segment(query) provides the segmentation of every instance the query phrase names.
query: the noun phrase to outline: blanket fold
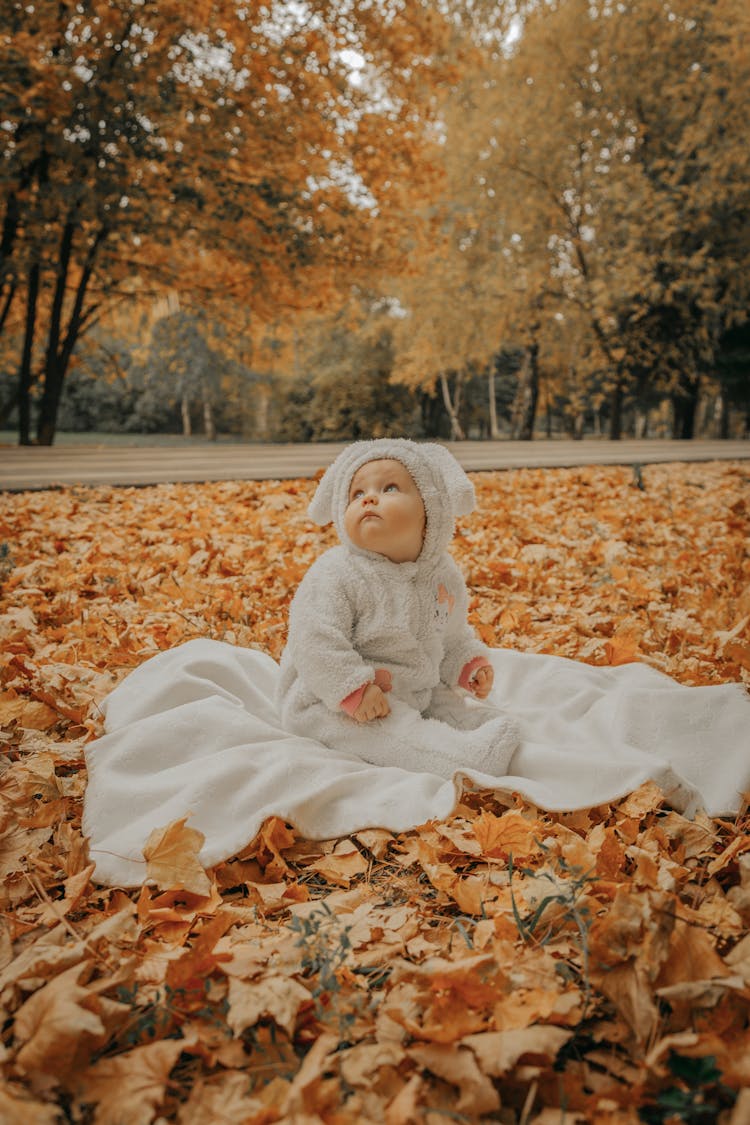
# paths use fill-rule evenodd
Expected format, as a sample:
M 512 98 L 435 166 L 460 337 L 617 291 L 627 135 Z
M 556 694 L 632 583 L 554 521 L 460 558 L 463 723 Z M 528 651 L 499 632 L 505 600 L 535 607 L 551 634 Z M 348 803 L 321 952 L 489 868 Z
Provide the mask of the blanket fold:
M 449 815 L 460 799 L 463 779 L 505 793 L 519 793 L 542 808 L 557 811 L 585 808 L 621 798 L 650 778 L 663 788 L 669 802 L 690 816 L 700 807 L 712 816 L 737 813 L 750 786 L 750 698 L 741 684 L 686 688 L 648 665 L 636 663 L 612 668 L 595 667 L 561 657 L 497 649 L 490 652 L 496 679 L 490 701 L 517 718 L 523 741 L 510 762 L 508 775 L 498 779 L 472 770 L 458 771 L 450 782 L 429 773 L 411 773 L 396 767 L 379 767 L 283 730 L 274 703 L 279 666 L 264 653 L 202 638 L 158 654 L 130 673 L 102 703 L 106 734 L 86 747 L 88 782 L 84 803 L 83 826 L 98 883 L 137 887 L 147 878 L 142 849 L 151 831 L 182 817 L 206 836 L 199 859 L 207 868 L 243 850 L 270 815 L 282 817 L 308 839 L 332 839 L 374 826 L 399 832 Z

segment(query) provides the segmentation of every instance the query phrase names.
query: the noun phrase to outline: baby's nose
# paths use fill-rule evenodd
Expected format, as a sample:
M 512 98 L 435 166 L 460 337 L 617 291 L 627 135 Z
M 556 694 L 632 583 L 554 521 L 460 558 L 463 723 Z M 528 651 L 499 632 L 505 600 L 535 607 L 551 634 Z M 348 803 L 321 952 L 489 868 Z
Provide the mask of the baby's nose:
M 371 493 L 363 496 L 363 504 L 372 503 L 377 503 L 377 494 Z

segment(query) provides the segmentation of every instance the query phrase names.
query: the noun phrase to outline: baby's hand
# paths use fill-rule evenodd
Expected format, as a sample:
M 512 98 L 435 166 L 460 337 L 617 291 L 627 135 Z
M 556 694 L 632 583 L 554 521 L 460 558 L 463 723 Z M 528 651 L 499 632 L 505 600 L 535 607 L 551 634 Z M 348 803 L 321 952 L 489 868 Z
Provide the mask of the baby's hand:
M 368 722 L 380 718 L 384 718 L 390 714 L 390 707 L 384 692 L 376 683 L 369 683 L 359 704 L 352 717 L 359 722 Z
M 485 699 L 489 694 L 493 685 L 494 679 L 494 670 L 491 666 L 487 665 L 479 668 L 472 678 L 469 685 L 469 689 L 473 695 L 480 699 Z

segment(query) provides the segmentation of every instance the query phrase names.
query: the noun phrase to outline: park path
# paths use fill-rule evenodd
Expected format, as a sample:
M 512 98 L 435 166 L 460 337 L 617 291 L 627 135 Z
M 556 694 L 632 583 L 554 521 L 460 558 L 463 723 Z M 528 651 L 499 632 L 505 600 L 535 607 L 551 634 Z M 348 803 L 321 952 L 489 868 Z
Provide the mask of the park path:
M 76 485 L 144 485 L 171 482 L 308 478 L 325 468 L 347 443 L 320 443 L 275 445 L 204 442 L 180 446 L 98 446 L 65 444 L 49 447 L 0 446 L 0 490 L 17 491 Z M 475 471 L 532 467 L 558 467 L 594 464 L 644 464 L 667 462 L 750 459 L 750 440 L 717 441 L 705 440 L 680 441 L 652 439 L 612 441 L 591 438 L 580 441 L 563 440 L 452 442 L 448 446 L 466 470 Z

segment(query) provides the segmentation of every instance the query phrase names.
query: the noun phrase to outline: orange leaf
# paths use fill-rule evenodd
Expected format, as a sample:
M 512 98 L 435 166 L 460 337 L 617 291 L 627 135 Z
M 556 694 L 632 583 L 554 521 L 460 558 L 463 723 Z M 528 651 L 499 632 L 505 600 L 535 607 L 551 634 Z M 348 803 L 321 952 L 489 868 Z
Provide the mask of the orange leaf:
M 353 878 L 367 871 L 368 867 L 367 862 L 351 840 L 346 839 L 339 842 L 332 853 L 322 856 L 309 865 L 309 870 L 315 871 L 322 875 L 327 881 L 343 886 L 348 886 Z
M 169 1074 L 187 1044 L 186 1040 L 167 1039 L 136 1047 L 126 1053 L 101 1059 L 80 1075 L 77 1085 L 79 1103 L 95 1103 L 97 1107 L 95 1119 L 96 1125 L 121 1125 L 125 1120 L 133 1125 L 147 1125 L 154 1119 L 155 1111 L 163 1100 Z
M 285 848 L 292 846 L 296 838 L 295 832 L 286 825 L 285 821 L 276 816 L 270 816 L 264 823 L 260 831 L 252 843 L 240 854 L 240 858 L 255 856 L 266 877 L 279 880 L 291 870 L 281 854 Z
M 499 817 L 485 811 L 471 826 L 485 856 L 507 858 L 512 853 L 514 857 L 529 855 L 534 849 L 534 840 L 540 829 L 536 822 L 530 822 L 519 813 L 511 811 Z
M 604 646 L 608 665 L 615 666 L 637 661 L 640 651 L 638 638 L 630 632 L 616 635 L 606 642 Z
M 149 836 L 142 851 L 147 862 L 147 877 L 153 880 L 160 888 L 181 888 L 203 897 L 211 893 L 211 882 L 198 858 L 198 853 L 205 840 L 204 834 L 197 830 L 185 827 L 186 817 L 171 823 L 166 828 L 154 829 Z
M 16 1013 L 14 1033 L 21 1045 L 16 1056 L 15 1065 L 19 1072 L 31 1076 L 33 1085 L 45 1075 L 44 1083 L 48 1084 L 69 1075 L 80 1050 L 90 1050 L 106 1039 L 106 1028 L 99 1015 L 99 997 L 78 983 L 78 979 L 88 967 L 81 962 L 65 970 L 31 995 Z
M 726 645 L 724 652 L 725 656 L 739 664 L 746 669 L 750 671 L 750 643 L 739 641 L 733 641 Z
M 60 717 L 57 711 L 44 702 L 19 695 L 13 689 L 0 693 L 0 724 L 4 725 L 17 721 L 22 728 L 37 730 L 44 730 L 56 722 Z
M 0 1088 L 0 1121 L 6 1122 L 10 1125 L 57 1125 L 60 1119 L 58 1108 L 49 1103 L 33 1100 L 19 1088 L 7 1084 Z
M 603 842 L 596 855 L 596 874 L 605 879 L 615 879 L 621 872 L 625 865 L 626 859 L 626 853 L 614 829 L 610 827 L 606 829 Z
M 204 984 L 215 967 L 222 961 L 230 961 L 232 957 L 231 953 L 215 953 L 214 948 L 217 942 L 230 927 L 235 924 L 236 918 L 228 911 L 219 911 L 205 925 L 191 947 L 176 960 L 169 963 L 166 976 L 166 983 L 175 991 L 199 991 L 201 999 L 199 1003 L 205 1003 Z

